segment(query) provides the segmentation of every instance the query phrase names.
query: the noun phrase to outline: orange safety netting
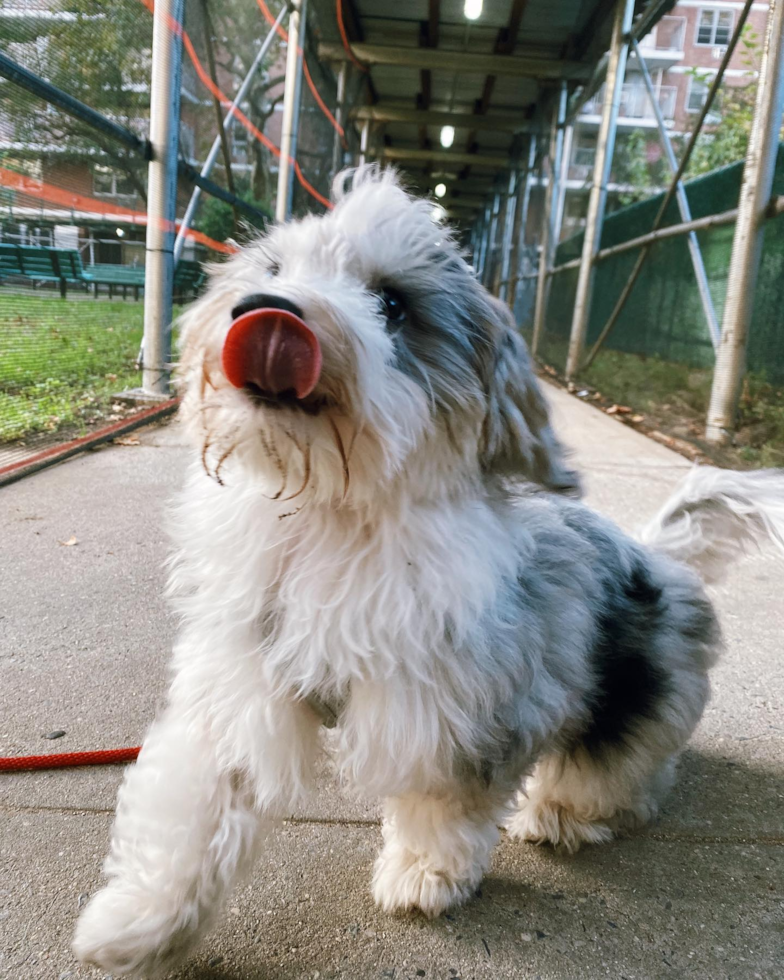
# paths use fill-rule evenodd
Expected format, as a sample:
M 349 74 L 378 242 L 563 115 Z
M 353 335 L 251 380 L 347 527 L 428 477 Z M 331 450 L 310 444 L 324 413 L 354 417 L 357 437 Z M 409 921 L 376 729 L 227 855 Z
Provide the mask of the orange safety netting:
M 0 186 L 11 188 L 21 194 L 61 206 L 72 212 L 79 211 L 94 216 L 115 220 L 121 223 L 147 225 L 148 217 L 146 213 L 97 199 L 49 184 L 39 179 L 0 166 Z M 226 243 L 219 242 L 194 229 L 187 229 L 186 236 L 214 250 L 228 254 L 233 253 L 237 249 Z M 180 224 L 176 222 L 172 231 Z
M 185 48 L 200 80 L 214 97 L 225 103 L 231 103 L 228 97 L 215 85 L 199 59 L 187 31 L 173 18 L 167 15 L 168 25 L 171 31 L 181 37 Z M 245 128 L 279 159 L 282 151 L 254 125 L 240 109 L 236 107 L 234 115 Z M 289 161 L 301 186 L 316 200 L 325 207 L 329 209 L 333 207 L 332 203 L 315 189 L 307 180 L 301 170 L 299 163 L 294 158 L 288 157 Z M 140 0 L 153 15 L 155 11 L 154 0 Z
M 344 131 L 343 127 L 339 124 L 322 99 L 312 79 L 303 49 L 299 46 L 298 51 L 303 60 L 303 70 L 309 89 L 322 112 L 341 137 L 345 146 Z M 264 17 L 270 26 L 274 26 L 276 21 L 264 0 L 257 0 L 258 5 Z M 276 31 L 280 38 L 288 43 L 288 34 L 281 26 L 277 26 Z

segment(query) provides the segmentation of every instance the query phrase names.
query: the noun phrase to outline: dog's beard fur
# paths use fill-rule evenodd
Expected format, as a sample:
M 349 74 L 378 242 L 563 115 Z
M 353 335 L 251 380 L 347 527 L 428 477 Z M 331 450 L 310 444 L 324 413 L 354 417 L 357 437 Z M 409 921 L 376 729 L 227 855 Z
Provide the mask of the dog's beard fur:
M 431 915 L 471 896 L 487 865 L 502 817 L 525 777 L 528 782 L 507 824 L 514 835 L 574 848 L 650 818 L 708 698 L 707 671 L 720 647 L 719 629 L 697 576 L 665 555 L 646 551 L 608 522 L 565 496 L 579 486 L 550 427 L 546 406 L 508 313 L 480 287 L 444 228 L 432 222 L 429 205 L 406 196 L 393 175 L 366 168 L 329 216 L 286 225 L 215 270 L 207 294 L 186 314 L 182 365 L 183 417 L 199 457 L 177 512 L 172 583 L 183 618 L 169 707 L 154 727 L 122 790 L 107 870 L 111 879 L 80 921 L 75 945 L 80 957 L 117 974 L 152 975 L 172 967 L 202 935 L 236 876 L 250 863 L 263 819 L 287 814 L 311 783 L 319 722 L 305 698 L 343 700 L 337 757 L 343 776 L 363 792 L 385 796 L 384 848 L 375 868 L 373 896 L 388 911 L 416 907 Z M 296 304 L 321 344 L 325 366 L 316 389 L 302 408 L 261 405 L 226 381 L 219 361 L 233 306 L 261 289 Z M 701 538 L 700 508 L 711 506 L 711 529 L 733 525 L 737 540 L 784 519 L 769 501 L 782 499 L 780 477 L 760 486 L 737 475 L 701 497 L 699 486 L 662 515 L 651 542 L 676 557 L 719 559 Z M 384 287 L 398 290 L 408 311 L 404 322 L 387 322 L 378 293 Z
M 184 395 L 182 416 L 200 449 L 203 467 L 217 482 L 262 477 L 269 497 L 341 506 L 377 506 L 380 499 L 432 499 L 473 488 L 500 474 L 528 480 L 550 489 L 577 491 L 577 482 L 550 427 L 547 410 L 509 312 L 481 288 L 446 228 L 433 220 L 431 204 L 408 197 L 392 174 L 366 168 L 354 176 L 352 194 L 339 198 L 333 214 L 283 226 L 214 270 L 209 291 L 183 316 L 183 352 L 180 376 Z M 263 291 L 297 304 L 321 344 L 325 363 L 318 386 L 304 408 L 260 405 L 228 383 L 220 368 L 221 347 L 231 322 L 231 309 L 247 295 Z M 387 321 L 379 294 L 390 287 L 401 296 L 406 316 L 398 322 Z

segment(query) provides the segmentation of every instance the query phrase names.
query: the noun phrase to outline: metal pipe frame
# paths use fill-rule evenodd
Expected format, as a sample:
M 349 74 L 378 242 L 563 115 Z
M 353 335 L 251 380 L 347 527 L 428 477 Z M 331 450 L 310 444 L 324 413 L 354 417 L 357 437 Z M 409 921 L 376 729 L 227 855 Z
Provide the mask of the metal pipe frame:
M 506 208 L 504 222 L 504 232 L 502 242 L 502 252 L 498 286 L 498 295 L 500 299 L 506 300 L 510 264 L 511 260 L 512 240 L 513 228 L 518 192 L 519 170 L 514 170 L 510 172 L 506 198 Z
M 439 127 L 450 124 L 456 128 L 466 128 L 478 131 L 493 131 L 513 134 L 533 132 L 534 123 L 520 118 L 520 114 L 501 115 L 493 114 L 479 115 L 468 113 L 446 111 L 424 110 L 381 103 L 373 106 L 361 106 L 350 110 L 350 118 L 359 121 L 369 119 L 375 122 L 392 123 L 411 123 L 418 125 Z
M 290 170 L 288 182 L 287 218 L 291 216 L 293 210 L 294 176 L 294 169 L 297 156 L 302 102 L 302 93 L 304 70 L 304 48 L 306 41 L 308 0 L 300 0 L 300 17 L 297 44 L 297 69 L 295 78 L 294 111 L 290 141 Z
M 511 164 L 508 156 L 497 154 L 475 154 L 464 152 L 446 150 L 397 147 L 380 147 L 377 155 L 384 160 L 453 164 L 457 170 L 465 166 L 489 168 L 495 170 L 505 170 L 510 168 Z M 369 125 L 367 119 L 363 125 Z
M 491 292 L 500 298 L 500 285 L 503 274 L 504 265 L 508 263 L 508 238 L 511 226 L 510 202 L 513 196 L 515 171 L 511 170 L 505 189 L 500 194 L 499 213 L 496 240 L 496 260 L 494 264 L 491 286 Z
M 745 370 L 747 340 L 753 311 L 753 304 L 764 238 L 764 221 L 772 189 L 778 146 L 778 135 L 784 108 L 784 0 L 771 0 L 761 59 L 755 110 L 742 179 L 737 220 L 728 276 L 727 296 L 723 315 L 721 339 L 718 349 L 705 435 L 710 443 L 725 444 L 731 440 L 736 420 L 738 400 Z
M 513 251 L 509 270 L 513 273 L 507 284 L 506 299 L 511 310 L 514 306 L 518 279 L 517 273 L 520 263 L 520 250 L 525 240 L 527 227 L 531 188 L 531 180 L 536 160 L 537 138 L 533 133 L 530 138 L 528 150 L 528 160 L 523 179 L 522 194 L 518 193 L 513 232 Z
M 146 393 L 157 396 L 168 395 L 171 346 L 172 299 L 174 266 L 173 253 L 177 189 L 177 172 L 182 54 L 182 33 L 171 30 L 170 23 L 182 24 L 184 0 L 159 0 L 154 11 L 150 103 L 150 140 L 154 151 L 148 169 L 148 189 L 144 305 L 144 350 L 142 386 Z
M 585 79 L 591 70 L 582 61 L 524 57 L 499 54 L 489 54 L 428 48 L 387 46 L 352 42 L 351 48 L 355 57 L 368 67 L 379 65 L 414 68 L 422 70 L 435 70 L 456 71 L 466 74 L 494 75 L 508 77 L 558 80 L 563 79 Z M 319 43 L 318 55 L 321 60 L 337 62 L 348 60 L 349 56 L 341 43 Z
M 675 194 L 676 188 L 687 167 L 703 125 L 709 113 L 723 79 L 724 73 L 732 57 L 741 35 L 754 0 L 746 0 L 733 32 L 732 37 L 719 66 L 675 173 L 665 194 L 653 222 L 652 232 L 659 229 L 666 214 L 669 205 Z M 649 253 L 650 246 L 646 245 L 642 249 L 612 312 L 584 363 L 583 368 L 589 367 L 614 327 L 630 295 Z
M 343 62 L 338 71 L 335 117 L 339 127 L 345 130 L 347 81 L 350 62 Z M 331 172 L 333 177 L 343 166 L 343 146 L 340 134 L 335 128 L 333 139 L 333 148 Z
M 488 289 L 492 284 L 492 274 L 494 270 L 497 247 L 497 234 L 501 197 L 500 192 L 496 191 L 493 197 L 492 207 L 488 235 L 487 265 L 483 279 L 485 285 Z
M 561 165 L 558 183 L 558 190 L 554 226 L 555 232 L 554 237 L 555 249 L 560 241 L 565 209 L 568 173 L 571 160 L 574 131 L 574 124 L 564 124 L 563 145 L 561 155 Z
M 606 78 L 609 56 L 605 54 L 598 63 L 586 84 L 575 92 L 569 102 L 567 112 L 567 122 L 572 122 L 579 113 L 582 107 L 601 87 Z M 640 17 L 632 25 L 627 39 L 639 41 L 649 33 L 653 28 L 676 4 L 678 0 L 656 0 L 648 4 Z
M 359 158 L 358 161 L 360 165 L 366 163 L 369 155 L 370 129 L 370 120 L 364 120 L 361 127 L 360 136 Z
M 149 161 L 153 155 L 151 141 L 143 139 L 128 129 L 110 120 L 84 103 L 36 75 L 14 61 L 5 54 L 0 51 L 0 75 L 65 112 L 69 115 L 82 121 L 92 128 L 103 133 Z
M 480 242 L 479 261 L 477 267 L 477 275 L 480 281 L 483 282 L 487 259 L 488 243 L 488 235 L 491 216 L 492 203 L 488 203 L 482 216 L 482 220 Z
M 292 2 L 288 30 L 288 40 L 284 89 L 284 97 L 276 204 L 276 220 L 282 224 L 290 217 L 290 197 L 292 189 L 293 161 L 296 150 L 296 128 L 298 121 L 297 107 L 299 102 L 302 67 L 300 31 L 304 25 L 303 10 L 306 0 L 299 0 L 299 2 Z
M 696 232 L 692 230 L 688 234 L 687 241 L 702 306 L 709 334 L 714 348 L 718 346 L 720 335 L 719 325 L 710 291 L 706 270 Z M 678 164 L 661 109 L 653 85 L 647 65 L 636 39 L 632 39 L 631 45 L 636 57 L 653 110 L 662 145 L 671 171 L 675 175 L 678 170 Z M 679 179 L 676 184 L 675 196 L 682 222 L 687 223 L 693 219 L 683 181 Z
M 279 13 L 275 22 L 254 59 L 250 68 L 239 88 L 223 120 L 223 130 L 228 133 L 237 109 L 245 98 L 255 75 L 267 54 L 287 10 L 285 5 Z M 194 219 L 201 195 L 201 188 L 197 185 L 192 194 L 179 228 L 174 247 L 174 261 L 176 266 L 182 255 L 188 231 Z M 209 178 L 221 148 L 221 136 L 217 134 L 199 174 L 201 178 Z
M 574 377 L 580 368 L 588 325 L 594 273 L 593 263 L 599 248 L 610 173 L 617 129 L 617 121 L 629 47 L 626 37 L 630 30 L 635 0 L 616 0 L 616 6 L 608 64 L 605 96 L 598 136 L 593 179 L 589 200 L 581 262 L 578 279 L 566 367 L 566 378 Z
M 544 327 L 544 320 L 547 306 L 549 278 L 548 273 L 551 268 L 557 243 L 555 224 L 559 193 L 558 186 L 561 175 L 567 96 L 566 83 L 562 84 L 553 108 L 548 159 L 549 163 L 549 174 L 545 197 L 542 225 L 537 288 L 536 292 L 531 353 L 536 356 Z

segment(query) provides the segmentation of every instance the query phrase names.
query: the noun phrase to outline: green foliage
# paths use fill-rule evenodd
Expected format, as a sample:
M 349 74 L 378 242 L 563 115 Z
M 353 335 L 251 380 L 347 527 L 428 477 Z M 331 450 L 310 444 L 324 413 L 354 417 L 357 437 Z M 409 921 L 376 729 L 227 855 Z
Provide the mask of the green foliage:
M 53 0 L 50 18 L 38 20 L 34 17 L 10 20 L 5 26 L 2 42 L 15 42 L 14 56 L 28 69 L 129 129 L 143 135 L 148 108 L 152 34 L 152 19 L 139 4 L 133 5 L 124 0 Z M 109 138 L 17 86 L 2 86 L 0 110 L 13 124 L 13 141 L 32 147 L 57 147 L 57 161 L 90 159 L 113 167 L 130 180 L 139 195 L 145 197 L 146 164 Z M 34 153 L 31 162 L 35 174 L 36 162 Z M 24 169 L 22 158 L 17 169 Z
M 747 83 L 742 85 L 730 85 L 725 82 L 718 93 L 714 109 L 721 122 L 699 135 L 687 171 L 687 177 L 695 177 L 735 162 L 745 157 L 753 119 L 757 89 L 756 72 L 760 55 L 759 34 L 748 24 L 744 29 L 740 41 L 741 60 L 747 71 Z M 706 85 L 710 84 L 714 77 L 692 68 L 689 73 L 696 80 Z
M 256 230 L 249 226 L 247 218 L 240 213 L 240 228 L 235 228 L 234 211 L 230 205 L 219 199 L 207 196 L 203 199 L 194 225 L 197 230 L 222 243 L 229 238 L 242 242 L 247 240 L 255 235 Z M 244 201 L 260 210 L 270 213 L 270 201 L 255 199 L 250 189 L 238 194 Z
M 617 199 L 619 206 L 625 206 L 650 196 L 656 186 L 656 180 L 648 156 L 648 144 L 650 137 L 644 130 L 634 129 L 625 138 L 617 140 L 613 168 L 613 179 L 621 184 L 628 185 L 632 188 L 618 194 Z

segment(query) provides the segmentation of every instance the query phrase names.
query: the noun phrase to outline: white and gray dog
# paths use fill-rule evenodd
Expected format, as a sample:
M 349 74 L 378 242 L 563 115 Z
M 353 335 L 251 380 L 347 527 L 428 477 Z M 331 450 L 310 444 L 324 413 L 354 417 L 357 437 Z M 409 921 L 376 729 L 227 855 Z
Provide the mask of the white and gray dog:
M 158 976 L 185 956 L 212 922 L 234 880 L 251 864 L 265 828 L 294 809 L 310 787 L 322 723 L 337 724 L 336 759 L 345 780 L 384 802 L 383 844 L 372 879 L 374 900 L 388 912 L 418 908 L 431 917 L 473 895 L 487 867 L 503 821 L 512 836 L 574 849 L 650 819 L 672 778 L 674 762 L 699 720 L 709 694 L 708 670 L 720 650 L 720 631 L 700 578 L 710 579 L 754 537 L 784 541 L 784 480 L 780 474 L 696 470 L 648 531 L 646 548 L 574 499 L 579 485 L 550 426 L 547 407 L 509 313 L 481 286 L 429 202 L 408 196 L 393 173 L 369 167 L 340 178 L 333 212 L 281 226 L 213 271 L 209 290 L 184 316 L 182 418 L 198 452 L 178 509 L 172 583 L 182 617 L 169 700 L 123 783 L 106 871 L 110 881 L 83 912 L 74 941 L 78 956 L 115 975 Z

